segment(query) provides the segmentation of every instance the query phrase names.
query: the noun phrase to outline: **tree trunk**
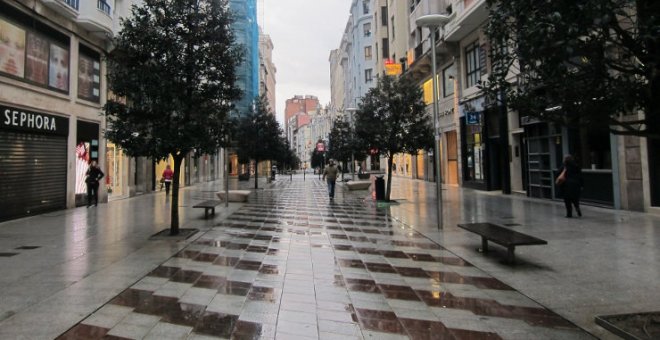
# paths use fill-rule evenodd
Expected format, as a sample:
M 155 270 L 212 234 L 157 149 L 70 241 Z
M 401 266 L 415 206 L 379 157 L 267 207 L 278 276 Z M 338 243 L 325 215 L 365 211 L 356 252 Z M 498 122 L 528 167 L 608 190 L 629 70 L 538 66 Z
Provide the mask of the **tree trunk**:
M 255 159 L 255 189 L 258 189 L 258 161 L 259 160 Z
M 392 176 L 393 156 L 394 155 L 390 155 L 388 158 L 387 186 L 386 185 L 385 201 L 388 202 L 390 201 L 391 190 Z
M 179 235 L 179 196 L 180 170 L 181 165 L 185 154 L 181 153 L 182 154 L 172 154 L 174 161 L 173 177 L 172 187 L 171 216 L 171 221 L 170 236 Z
M 342 161 L 342 166 L 341 173 L 342 183 L 344 180 L 344 174 L 346 167 L 346 161 Z

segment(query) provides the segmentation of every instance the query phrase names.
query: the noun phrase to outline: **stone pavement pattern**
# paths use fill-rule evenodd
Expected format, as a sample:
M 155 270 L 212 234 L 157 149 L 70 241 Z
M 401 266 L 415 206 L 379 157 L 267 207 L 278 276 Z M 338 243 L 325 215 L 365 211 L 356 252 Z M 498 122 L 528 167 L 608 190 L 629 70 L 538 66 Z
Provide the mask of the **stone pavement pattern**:
M 324 184 L 317 180 L 278 181 L 274 187 L 260 192 L 241 208 L 62 335 L 60 339 L 160 339 L 169 338 L 192 339 L 221 338 L 244 339 L 587 339 L 592 337 L 555 313 L 538 304 L 392 217 L 385 211 L 365 203 L 360 197 L 339 192 L 335 201 L 328 200 Z

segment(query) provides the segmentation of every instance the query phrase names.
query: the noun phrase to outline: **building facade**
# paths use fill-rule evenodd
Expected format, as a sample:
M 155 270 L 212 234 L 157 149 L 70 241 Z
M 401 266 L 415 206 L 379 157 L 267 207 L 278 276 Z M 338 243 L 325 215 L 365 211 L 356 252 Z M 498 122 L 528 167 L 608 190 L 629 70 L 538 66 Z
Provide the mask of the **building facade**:
M 105 142 L 103 135 L 105 120 L 99 115 L 106 100 L 105 65 L 103 58 L 109 47 L 113 32 L 113 13 L 114 1 L 80 1 L 27 0 L 21 1 L 1 0 L 0 8 L 0 122 L 0 220 L 26 216 L 50 210 L 69 208 L 85 203 L 86 188 L 84 180 L 90 160 L 98 161 L 101 167 L 105 169 Z M 99 196 L 102 202 L 107 196 L 103 188 Z
M 382 0 L 377 3 L 381 14 L 376 14 L 375 31 L 381 45 L 387 37 L 389 46 L 379 48 L 388 50 L 390 61 L 403 62 L 403 76 L 411 78 L 422 87 L 431 122 L 433 101 L 437 101 L 439 107 L 437 124 L 440 137 L 441 179 L 445 184 L 455 184 L 482 190 L 500 190 L 504 193 L 516 193 L 536 198 L 556 200 L 560 198 L 554 179 L 565 155 L 572 154 L 580 161 L 585 182 L 582 197 L 588 203 L 610 207 L 644 211 L 660 211 L 660 176 L 657 152 L 660 143 L 642 138 L 615 136 L 606 131 L 596 131 L 592 129 L 562 127 L 533 118 L 529 112 L 516 112 L 498 103 L 491 103 L 477 86 L 479 81 L 486 80 L 492 67 L 488 53 L 489 43 L 484 30 L 489 15 L 485 0 L 421 0 L 401 1 Z M 395 155 L 396 175 L 429 180 L 435 178 L 432 153 L 421 150 L 418 155 Z M 451 20 L 442 28 L 432 33 L 428 28 L 416 26 L 415 19 L 426 14 L 447 14 Z M 431 75 L 430 34 L 436 34 L 437 74 Z M 407 53 L 403 54 L 398 26 L 406 26 Z M 432 88 L 433 76 L 438 80 L 438 92 L 434 94 Z M 516 74 L 509 74 L 509 81 L 516 82 Z M 380 63 L 377 70 L 382 74 Z
M 311 95 L 295 95 L 294 97 L 286 100 L 285 105 L 285 130 L 289 130 L 289 122 L 290 118 L 300 113 L 308 114 L 317 110 L 320 106 L 319 100 L 317 96 Z M 290 138 L 288 142 L 292 142 Z
M 272 40 L 269 35 L 264 33 L 260 27 L 259 32 L 259 53 L 260 69 L 259 73 L 260 79 L 259 94 L 265 94 L 268 101 L 268 105 L 272 112 L 276 117 L 276 74 L 277 70 L 273 62 L 272 56 L 274 47 Z

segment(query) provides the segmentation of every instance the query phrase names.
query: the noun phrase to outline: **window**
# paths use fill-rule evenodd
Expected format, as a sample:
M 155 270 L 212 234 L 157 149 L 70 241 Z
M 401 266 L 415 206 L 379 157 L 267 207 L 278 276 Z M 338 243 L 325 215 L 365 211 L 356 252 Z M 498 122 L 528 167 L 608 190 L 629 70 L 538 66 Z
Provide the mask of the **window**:
M 477 84 L 481 77 L 480 50 L 479 46 L 478 41 L 469 45 L 465 48 L 466 68 L 466 88 L 468 88 L 477 85 Z
M 387 38 L 383 38 L 382 41 L 382 57 L 383 59 L 387 59 L 389 55 L 389 42 Z
M 365 58 L 365 60 L 371 60 L 372 58 L 372 47 L 370 46 L 366 46 L 364 50 Z
M 92 50 L 82 45 L 80 45 L 78 68 L 78 97 L 82 99 L 98 102 L 100 101 L 100 55 Z
M 0 18 L 0 66 L 0 74 L 20 79 L 32 84 L 50 88 L 67 94 L 69 90 L 69 49 L 67 37 L 60 38 L 57 33 L 45 32 L 36 32 Z
M 97 0 L 97 8 L 101 11 L 107 15 L 111 15 L 111 8 L 109 4 L 104 0 Z
M 432 78 L 423 83 L 423 99 L 425 104 L 430 106 L 433 102 L 432 80 L 432 79 Z
M 443 93 L 444 97 L 447 97 L 454 94 L 454 82 L 452 69 L 453 65 L 451 65 L 443 69 L 442 73 L 443 81 L 442 79 Z
M 367 37 L 371 35 L 371 23 L 365 23 L 363 26 L 363 28 L 364 36 Z
M 395 19 L 393 16 L 391 19 L 392 41 L 393 40 L 395 39 Z
M 373 79 L 372 69 L 366 69 L 365 72 L 365 82 L 371 82 Z
M 382 26 L 387 26 L 388 24 L 388 7 L 386 6 L 382 6 L 381 9 L 381 22 Z
M 369 1 L 364 1 L 362 2 L 363 6 L 363 14 L 369 14 L 370 10 L 369 5 Z

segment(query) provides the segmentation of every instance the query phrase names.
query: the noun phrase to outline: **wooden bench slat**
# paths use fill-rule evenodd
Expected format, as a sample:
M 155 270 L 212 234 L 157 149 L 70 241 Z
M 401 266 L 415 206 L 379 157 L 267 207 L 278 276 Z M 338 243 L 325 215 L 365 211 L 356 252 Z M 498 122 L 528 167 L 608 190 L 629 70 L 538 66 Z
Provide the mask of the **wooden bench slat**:
M 458 224 L 459 227 L 485 237 L 491 241 L 505 246 L 518 245 L 540 245 L 547 244 L 547 241 L 528 235 L 503 227 L 489 223 L 471 223 L 469 224 Z
M 222 203 L 221 201 L 215 200 L 207 200 L 193 205 L 193 208 L 204 208 L 205 210 L 205 219 L 208 218 L 209 211 L 211 211 L 211 215 L 215 215 L 215 207 Z
M 217 206 L 223 202 L 216 200 L 208 200 L 196 204 L 192 207 L 195 208 L 205 208 L 209 207 L 211 208 Z
M 474 233 L 481 236 L 482 240 L 482 252 L 488 252 L 488 240 L 506 247 L 507 249 L 507 262 L 511 263 L 515 263 L 515 247 L 521 245 L 542 245 L 547 244 L 547 241 L 528 235 L 491 223 L 471 223 L 467 224 L 458 224 L 458 227 Z

